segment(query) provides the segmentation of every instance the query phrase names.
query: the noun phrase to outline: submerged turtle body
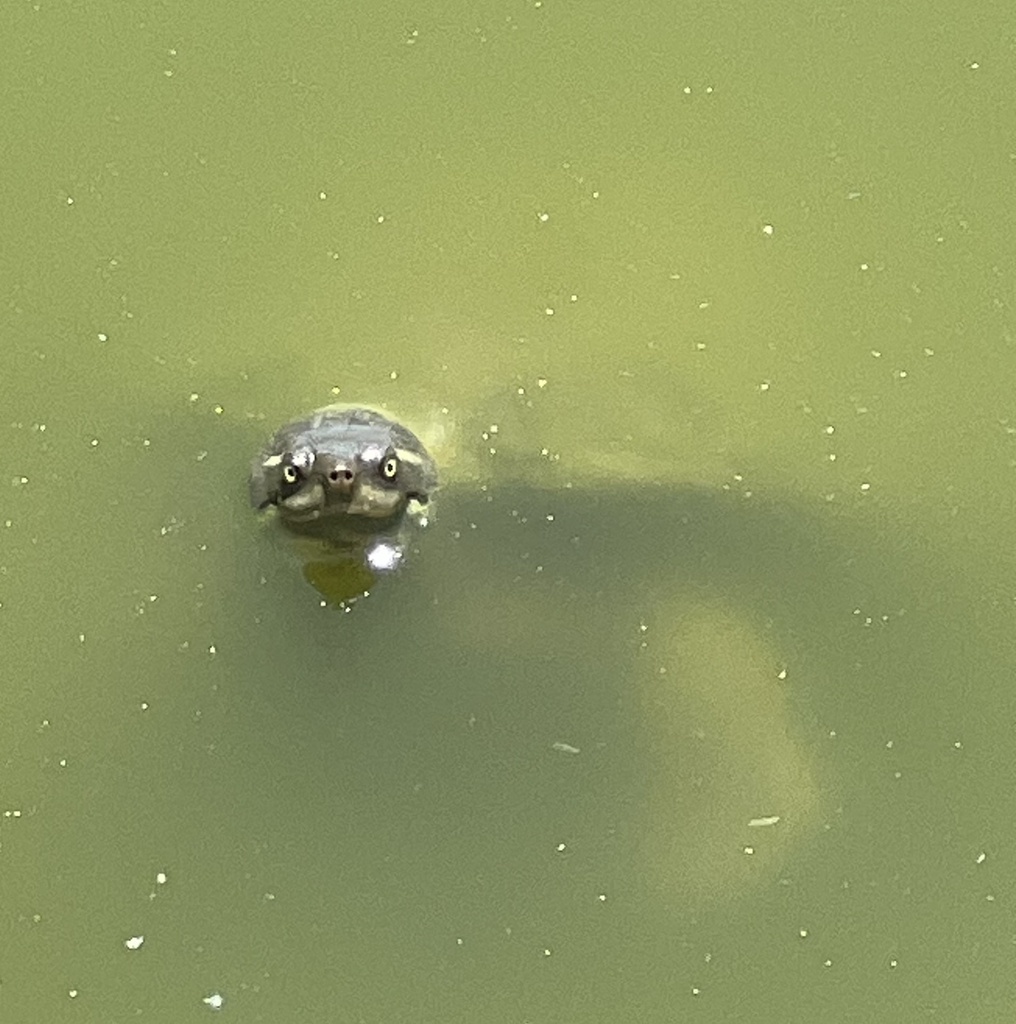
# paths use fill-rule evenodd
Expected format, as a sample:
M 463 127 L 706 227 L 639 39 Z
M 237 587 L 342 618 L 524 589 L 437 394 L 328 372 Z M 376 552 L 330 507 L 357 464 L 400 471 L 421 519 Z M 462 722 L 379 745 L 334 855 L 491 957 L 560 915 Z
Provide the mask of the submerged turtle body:
M 252 463 L 249 483 L 251 504 L 259 510 L 274 508 L 278 521 L 292 532 L 322 541 L 315 556 L 318 569 L 325 551 L 328 559 L 380 571 L 394 568 L 401 559 L 408 524 L 421 521 L 438 483 L 437 467 L 421 441 L 411 430 L 370 407 L 326 407 L 280 428 Z

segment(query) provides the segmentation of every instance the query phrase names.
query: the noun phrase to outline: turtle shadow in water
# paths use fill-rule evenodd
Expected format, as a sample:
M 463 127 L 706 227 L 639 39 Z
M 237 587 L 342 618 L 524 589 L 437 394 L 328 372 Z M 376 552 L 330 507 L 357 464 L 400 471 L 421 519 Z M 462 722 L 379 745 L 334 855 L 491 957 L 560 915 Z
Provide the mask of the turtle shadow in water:
M 926 753 L 928 772 L 938 764 L 928 745 L 946 744 L 960 703 L 949 683 L 956 669 L 957 606 L 930 573 L 841 513 L 697 488 L 539 489 L 495 484 L 490 489 L 449 487 L 410 564 L 352 612 L 320 629 L 302 630 L 300 687 L 312 687 L 314 714 L 341 720 L 346 763 L 404 762 L 408 749 L 421 772 L 440 777 L 444 799 L 432 827 L 469 831 L 472 855 L 502 864 L 516 882 L 532 834 L 581 836 L 605 876 L 630 887 L 632 879 L 686 901 L 739 895 L 778 876 L 815 844 L 848 794 L 866 783 L 849 775 L 829 734 L 842 735 L 852 758 L 894 736 Z M 293 620 L 294 607 L 263 588 L 261 628 Z M 896 826 L 889 803 L 873 805 L 869 828 Z M 537 871 L 526 881 L 539 891 L 549 882 Z

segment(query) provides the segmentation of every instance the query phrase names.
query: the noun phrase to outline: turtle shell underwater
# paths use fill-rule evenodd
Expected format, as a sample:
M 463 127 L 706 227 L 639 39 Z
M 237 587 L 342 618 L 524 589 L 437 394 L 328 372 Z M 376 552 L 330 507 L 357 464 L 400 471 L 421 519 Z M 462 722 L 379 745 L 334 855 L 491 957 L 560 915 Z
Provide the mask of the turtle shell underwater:
M 328 599 L 343 601 L 368 588 L 376 573 L 392 570 L 401 562 L 412 526 L 425 524 L 427 508 L 438 485 L 437 466 L 419 438 L 405 426 L 370 408 L 329 406 L 279 428 L 252 463 L 249 483 L 252 506 L 260 510 L 274 508 L 277 519 L 287 530 L 317 543 L 303 569 L 309 581 Z

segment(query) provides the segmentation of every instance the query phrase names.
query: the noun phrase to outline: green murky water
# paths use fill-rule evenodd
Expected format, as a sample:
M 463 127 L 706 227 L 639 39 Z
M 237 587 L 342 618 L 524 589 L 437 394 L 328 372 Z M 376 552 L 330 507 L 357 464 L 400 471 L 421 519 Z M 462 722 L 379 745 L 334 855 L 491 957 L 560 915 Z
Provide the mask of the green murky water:
M 10 4 L 2 14 L 5 125 L 0 542 L 0 1017 L 5 1022 L 205 1021 L 216 1009 L 240 1021 L 1008 1021 L 1014 1012 L 1012 888 L 1016 440 L 1011 114 L 1013 37 L 1006 7 L 848 8 L 650 5 L 643 13 L 546 2 L 234 9 L 204 5 Z M 385 405 L 431 438 L 447 478 L 435 516 L 407 569 L 345 614 L 322 607 L 291 556 L 245 507 L 247 461 L 277 423 L 335 399 Z

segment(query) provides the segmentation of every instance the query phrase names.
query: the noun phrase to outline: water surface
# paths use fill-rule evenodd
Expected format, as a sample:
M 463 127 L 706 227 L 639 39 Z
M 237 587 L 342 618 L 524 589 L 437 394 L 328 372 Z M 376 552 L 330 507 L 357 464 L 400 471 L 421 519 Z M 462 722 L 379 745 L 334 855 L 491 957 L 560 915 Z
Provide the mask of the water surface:
M 450 1021 L 1009 1020 L 1011 940 L 1014 406 L 1011 32 L 999 6 L 829 9 L 650 5 L 638 16 L 563 3 L 446 5 L 232 11 L 206 5 L 20 4 L 3 12 L 6 151 L 0 381 L 6 495 L 0 513 L 0 627 L 4 656 L 0 749 L 0 997 L 4 1021 L 206 1020 L 215 1003 L 246 1020 Z M 432 437 L 448 486 L 408 568 L 346 614 L 322 606 L 289 554 L 245 507 L 248 458 L 279 422 L 336 399 L 384 405 Z

